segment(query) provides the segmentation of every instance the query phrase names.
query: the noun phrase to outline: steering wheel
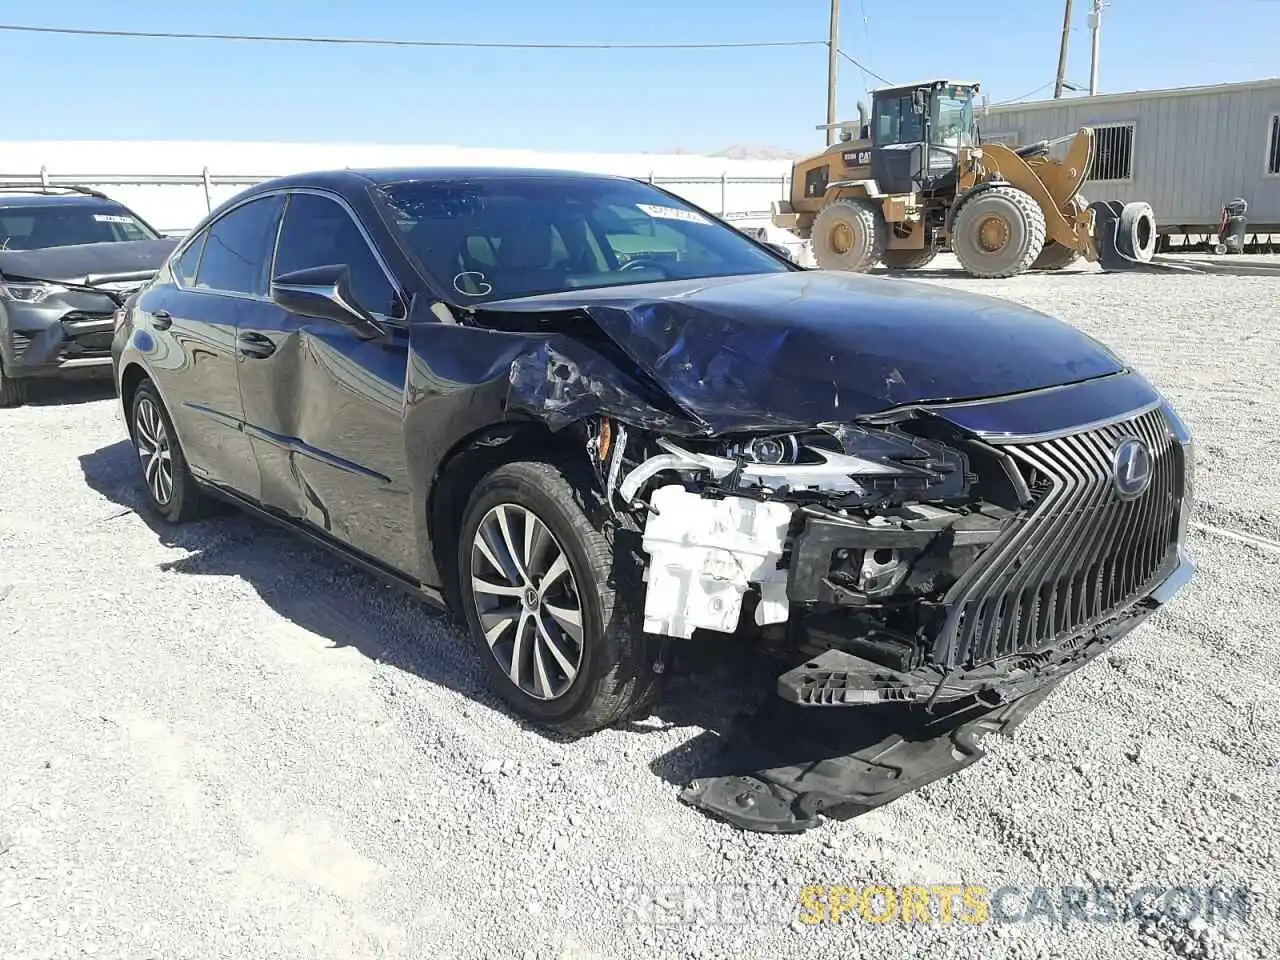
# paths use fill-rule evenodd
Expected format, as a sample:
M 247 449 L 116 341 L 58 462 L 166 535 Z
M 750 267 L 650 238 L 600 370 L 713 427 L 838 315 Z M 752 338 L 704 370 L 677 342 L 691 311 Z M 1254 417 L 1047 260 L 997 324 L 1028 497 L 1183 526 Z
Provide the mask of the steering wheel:
M 667 272 L 660 262 L 651 259 L 637 258 L 628 261 L 618 268 L 620 272 L 625 271 L 631 271 L 649 269 L 653 269 L 666 276 Z

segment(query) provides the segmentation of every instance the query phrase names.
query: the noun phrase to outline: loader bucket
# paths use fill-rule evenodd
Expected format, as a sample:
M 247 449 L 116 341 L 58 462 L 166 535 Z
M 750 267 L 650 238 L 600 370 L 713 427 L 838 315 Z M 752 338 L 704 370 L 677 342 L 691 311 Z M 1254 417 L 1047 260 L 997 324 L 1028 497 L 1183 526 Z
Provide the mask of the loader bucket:
M 1094 214 L 1094 242 L 1098 253 L 1099 263 L 1104 271 L 1119 271 L 1135 269 L 1151 262 L 1156 247 L 1156 223 L 1151 206 L 1144 202 L 1096 201 L 1088 206 Z

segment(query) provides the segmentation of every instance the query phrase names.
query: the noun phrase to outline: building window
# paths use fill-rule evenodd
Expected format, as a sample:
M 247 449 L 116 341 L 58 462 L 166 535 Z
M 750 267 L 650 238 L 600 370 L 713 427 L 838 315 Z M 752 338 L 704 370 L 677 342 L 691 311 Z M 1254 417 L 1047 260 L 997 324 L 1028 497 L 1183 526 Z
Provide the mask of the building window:
M 1267 158 L 1267 174 L 1272 175 L 1280 175 L 1280 114 L 1273 114 L 1270 119 Z
M 1134 128 L 1133 124 L 1095 125 L 1095 147 L 1093 161 L 1087 178 L 1091 181 L 1124 181 L 1132 178 Z

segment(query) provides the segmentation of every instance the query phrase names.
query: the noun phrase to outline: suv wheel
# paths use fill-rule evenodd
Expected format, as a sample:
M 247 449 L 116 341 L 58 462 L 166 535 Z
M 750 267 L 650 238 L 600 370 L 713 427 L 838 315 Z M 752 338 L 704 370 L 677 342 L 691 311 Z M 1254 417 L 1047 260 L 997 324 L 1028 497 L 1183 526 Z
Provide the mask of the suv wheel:
M 547 463 L 519 462 L 498 467 L 479 483 L 464 514 L 458 546 L 458 590 L 469 633 L 497 693 L 521 716 L 570 736 L 580 736 L 611 725 L 636 710 L 653 691 L 655 677 L 646 653 L 648 645 L 626 598 L 609 581 L 615 566 L 611 541 L 588 517 L 573 486 L 561 471 Z
M 196 518 L 204 512 L 205 503 L 197 484 L 189 471 L 170 418 L 153 384 L 148 380 L 138 386 L 133 399 L 129 425 L 131 437 L 138 457 L 149 504 L 153 511 L 171 523 L 180 523 Z
M 27 381 L 23 379 L 17 379 L 5 376 L 2 364 L 0 366 L 0 408 L 11 408 L 21 406 L 27 398 Z

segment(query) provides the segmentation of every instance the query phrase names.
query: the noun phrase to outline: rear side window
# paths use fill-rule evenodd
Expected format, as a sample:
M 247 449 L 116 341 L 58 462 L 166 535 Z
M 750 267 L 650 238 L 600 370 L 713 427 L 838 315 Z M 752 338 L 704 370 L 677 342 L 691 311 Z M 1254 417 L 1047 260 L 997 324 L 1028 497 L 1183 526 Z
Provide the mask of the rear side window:
M 274 273 L 276 277 L 298 270 L 341 263 L 348 267 L 352 294 L 357 303 L 372 313 L 395 318 L 403 317 L 403 308 L 394 288 L 363 235 L 348 212 L 336 201 L 314 194 L 296 193 L 288 199 L 276 255 Z
M 266 296 L 270 257 L 281 201 L 279 196 L 273 195 L 251 201 L 217 220 L 205 233 L 204 249 L 194 285 L 198 288 L 222 292 Z

